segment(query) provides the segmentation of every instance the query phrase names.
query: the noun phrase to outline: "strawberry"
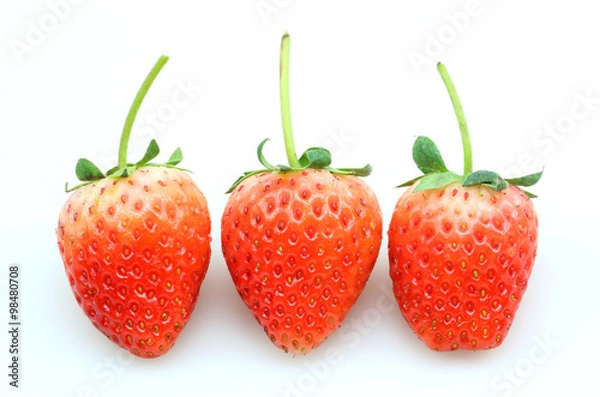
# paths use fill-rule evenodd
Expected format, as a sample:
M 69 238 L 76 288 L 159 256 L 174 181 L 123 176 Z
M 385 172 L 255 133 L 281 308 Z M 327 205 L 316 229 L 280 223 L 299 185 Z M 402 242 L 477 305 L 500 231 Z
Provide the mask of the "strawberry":
M 258 146 L 258 158 L 265 169 L 247 172 L 237 180 L 229 191 L 231 195 L 225 207 L 221 224 L 222 249 L 230 274 L 240 296 L 275 345 L 286 352 L 305 354 L 320 345 L 340 324 L 364 288 L 377 259 L 382 239 L 382 219 L 378 201 L 369 187 L 357 176 L 368 176 L 371 171 L 370 165 L 359 169 L 338 169 L 330 167 L 331 155 L 325 148 L 310 148 L 298 159 L 295 152 L 290 120 L 288 83 L 289 37 L 286 32 L 282 39 L 280 80 L 284 137 L 289 165 L 274 166 L 267 162 L 262 153 L 266 139 Z
M 158 144 L 152 140 L 143 158 L 135 164 L 127 163 L 127 148 L 133 122 L 146 92 L 168 59 L 165 55 L 158 61 L 144 82 L 133 103 L 122 134 L 118 165 L 104 174 L 87 159 L 79 159 L 75 172 L 83 183 L 67 191 L 74 191 L 64 204 L 60 212 L 56 233 L 60 252 L 69 282 L 78 303 L 95 327 L 115 343 L 140 357 L 149 358 L 161 356 L 170 350 L 193 311 L 210 260 L 210 219 L 206 199 L 186 171 L 175 167 L 182 159 L 181 149 L 177 149 L 165 164 L 150 163 L 159 153 Z
M 461 349 L 474 350 L 495 348 L 504 341 L 526 289 L 536 256 L 538 235 L 538 219 L 531 199 L 534 195 L 517 187 L 534 185 L 541 178 L 542 172 L 513 179 L 504 179 L 494 172 L 485 170 L 472 172 L 472 157 L 469 133 L 460 101 L 445 67 L 440 63 L 438 69 L 448 90 L 458 118 L 464 149 L 464 175 L 459 175 L 447 169 L 436 145 L 428 137 L 418 137 L 413 147 L 413 157 L 417 165 L 426 174 L 400 186 L 411 186 L 399 199 L 394 210 L 388 233 L 390 270 L 396 300 L 405 319 L 416 334 L 431 349 L 442 351 Z

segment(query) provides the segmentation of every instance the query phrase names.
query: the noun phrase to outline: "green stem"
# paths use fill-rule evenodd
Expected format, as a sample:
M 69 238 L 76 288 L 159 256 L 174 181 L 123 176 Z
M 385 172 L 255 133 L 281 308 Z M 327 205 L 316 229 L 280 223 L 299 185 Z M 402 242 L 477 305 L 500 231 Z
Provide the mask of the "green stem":
M 280 67 L 280 98 L 282 122 L 286 153 L 289 165 L 293 168 L 302 168 L 296 154 L 295 145 L 292 130 L 289 91 L 289 63 L 290 37 L 287 31 L 282 38 L 281 44 Z
M 139 109 L 146 95 L 155 79 L 163 67 L 169 59 L 169 56 L 162 55 L 157 61 L 145 79 L 137 93 L 131 106 L 124 125 L 120 142 L 118 158 L 118 168 L 123 169 L 127 167 L 127 156 L 128 146 L 132 128 Z
M 437 65 L 438 71 L 443 80 L 451 99 L 458 122 L 462 140 L 464 159 L 464 175 L 471 174 L 473 170 L 472 155 L 472 151 L 470 138 L 467 124 L 463 109 L 455 87 L 444 65 L 440 61 Z

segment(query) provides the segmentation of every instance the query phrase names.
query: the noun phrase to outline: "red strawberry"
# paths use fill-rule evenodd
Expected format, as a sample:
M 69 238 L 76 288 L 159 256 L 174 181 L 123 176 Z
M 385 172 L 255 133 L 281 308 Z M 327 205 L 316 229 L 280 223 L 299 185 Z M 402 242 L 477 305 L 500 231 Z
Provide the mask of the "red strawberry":
M 296 158 L 289 115 L 288 73 L 289 37 L 286 33 L 282 40 L 281 80 L 283 125 L 289 166 L 272 166 L 263 158 L 262 149 L 266 140 L 259 145 L 257 156 L 266 169 L 247 173 L 234 184 L 222 218 L 221 240 L 223 253 L 234 283 L 241 297 L 274 344 L 287 352 L 306 354 L 318 346 L 340 325 L 366 284 L 377 258 L 382 239 L 382 224 L 381 213 L 376 197 L 367 185 L 356 176 L 367 176 L 371 170 L 370 166 L 359 169 L 335 169 L 330 167 L 331 157 L 328 151 L 322 148 L 309 148 L 300 158 Z
M 413 150 L 413 158 L 425 175 L 400 186 L 412 186 L 398 199 L 389 228 L 389 248 L 390 272 L 397 301 L 404 317 L 418 337 L 430 348 L 441 351 L 460 349 L 477 350 L 497 347 L 504 341 L 527 286 L 534 262 L 537 248 L 538 220 L 530 197 L 536 197 L 516 186 L 531 186 L 540 179 L 542 172 L 515 179 L 504 179 L 492 171 L 472 171 L 472 161 L 469 135 L 462 108 L 454 87 L 444 66 L 438 63 L 438 69 L 446 85 L 456 111 L 461 131 L 465 156 L 465 170 L 462 176 L 448 171 L 435 144 L 425 136 L 417 138 Z
M 70 284 L 78 303 L 95 326 L 115 343 L 141 357 L 150 358 L 162 355 L 172 347 L 193 311 L 210 260 L 210 219 L 206 200 L 187 172 L 174 167 L 183 159 L 178 148 L 165 165 L 148 163 L 159 153 L 158 145 L 152 140 L 143 159 L 134 164 L 126 162 L 127 147 L 132 125 L 143 98 L 157 75 L 169 58 L 162 56 L 144 82 L 132 106 L 122 135 L 118 166 L 104 174 L 88 160 L 80 159 L 76 168 L 77 175 L 84 183 L 68 191 L 75 190 L 62 207 L 56 232 L 60 252 Z

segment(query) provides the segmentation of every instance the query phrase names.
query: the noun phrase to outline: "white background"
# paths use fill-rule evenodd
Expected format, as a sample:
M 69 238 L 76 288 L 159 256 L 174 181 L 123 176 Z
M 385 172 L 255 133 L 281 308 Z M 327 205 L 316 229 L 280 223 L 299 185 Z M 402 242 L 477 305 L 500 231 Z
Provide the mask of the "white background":
M 18 263 L 21 268 L 21 377 L 19 390 L 8 387 L 9 337 L 4 330 L 0 339 L 0 394 L 12 396 L 231 395 L 266 396 L 397 395 L 418 392 L 420 396 L 589 395 L 596 389 L 598 345 L 598 216 L 596 163 L 600 125 L 600 22 L 591 1 L 444 0 L 403 2 L 393 1 L 242 0 L 228 1 L 58 1 L 11 1 L 0 2 L 0 161 L 3 167 L 0 201 L 0 319 L 8 324 L 8 265 Z M 393 207 L 402 190 L 393 187 L 417 175 L 410 150 L 416 135 L 427 135 L 436 141 L 450 168 L 462 171 L 459 134 L 452 107 L 433 63 L 443 60 L 461 95 L 472 135 L 475 168 L 497 170 L 507 175 L 535 172 L 545 166 L 544 178 L 532 190 L 540 196 L 535 202 L 540 220 L 539 253 L 529 286 L 508 337 L 501 347 L 492 351 L 434 353 L 415 337 L 390 298 L 386 241 L 368 285 L 340 330 L 318 349 L 304 357 L 287 355 L 273 346 L 235 292 L 220 251 L 219 226 L 228 187 L 242 171 L 258 168 L 254 148 L 264 137 L 272 138 L 265 151 L 272 163 L 284 162 L 279 110 L 278 73 L 280 36 L 287 30 L 291 35 L 291 104 L 298 152 L 309 146 L 326 145 L 334 152 L 334 165 L 345 167 L 373 164 L 374 172 L 367 180 L 379 198 L 387 228 Z M 97 332 L 77 305 L 69 288 L 53 232 L 64 199 L 64 182 L 75 183 L 74 167 L 78 157 L 87 157 L 105 169 L 114 165 L 120 132 L 131 101 L 144 77 L 161 53 L 172 56 L 143 103 L 131 143 L 131 156 L 139 157 L 151 137 L 158 139 L 164 160 L 179 145 L 184 150 L 184 163 L 208 199 L 213 222 L 213 256 L 194 314 L 172 351 L 157 360 L 134 359 Z M 174 112 L 170 100 L 184 84 L 192 87 L 189 99 Z M 417 54 L 430 63 L 418 66 L 412 60 Z M 167 122 L 152 127 L 151 117 Z

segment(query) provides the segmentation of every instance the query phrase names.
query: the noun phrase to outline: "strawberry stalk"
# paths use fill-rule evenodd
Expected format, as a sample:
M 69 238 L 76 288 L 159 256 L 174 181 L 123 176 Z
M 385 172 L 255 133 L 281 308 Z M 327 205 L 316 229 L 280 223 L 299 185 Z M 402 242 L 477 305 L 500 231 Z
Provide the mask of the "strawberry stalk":
M 154 81 L 162 69 L 169 59 L 166 55 L 162 55 L 157 61 L 145 79 L 137 93 L 131 106 L 128 114 L 126 118 L 121 137 L 118 155 L 118 167 L 120 171 L 127 167 L 127 156 L 128 146 L 133 125 L 140 107 L 146 95 Z
M 249 177 L 267 172 L 283 173 L 287 172 L 308 169 L 322 169 L 327 170 L 334 174 L 344 175 L 367 176 L 372 172 L 372 167 L 368 164 L 361 168 L 336 168 L 330 167 L 331 161 L 331 153 L 326 148 L 318 147 L 314 147 L 308 148 L 298 159 L 296 152 L 292 129 L 291 118 L 289 88 L 289 65 L 290 37 L 287 31 L 283 36 L 281 41 L 280 64 L 280 102 L 284 140 L 285 147 L 288 165 L 273 165 L 266 160 L 262 152 L 265 144 L 269 139 L 265 139 L 258 145 L 257 152 L 258 161 L 266 168 L 258 170 L 244 172 L 233 184 L 226 193 L 230 193 L 243 181 Z
M 285 147 L 289 166 L 292 168 L 300 168 L 301 166 L 296 154 L 291 121 L 291 111 L 289 89 L 289 64 L 290 42 L 290 35 L 286 32 L 282 38 L 281 44 L 280 65 L 280 100 L 282 123 Z
M 65 183 L 65 192 L 71 192 L 81 187 L 108 177 L 119 178 L 127 177 L 137 169 L 147 166 L 160 166 L 174 168 L 184 159 L 180 148 L 177 148 L 166 163 L 149 163 L 161 152 L 157 143 L 153 138 L 150 142 L 142 159 L 135 163 L 127 163 L 127 154 L 132 128 L 139 110 L 145 97 L 154 81 L 162 69 L 169 59 L 168 56 L 163 55 L 157 61 L 143 82 L 136 95 L 131 106 L 124 125 L 120 140 L 118 156 L 118 164 L 104 173 L 88 159 L 80 158 L 77 163 L 75 171 L 77 177 L 82 183 L 70 188 Z
M 453 83 L 445 66 L 440 61 L 437 65 L 437 69 L 445 85 L 451 100 L 458 122 L 462 140 L 463 153 L 464 159 L 464 175 L 472 174 L 473 170 L 472 151 L 470 137 L 466 120 L 460 99 Z
M 462 139 L 464 170 L 462 175 L 453 172 L 448 170 L 436 145 L 430 138 L 423 136 L 418 136 L 413 146 L 413 158 L 417 166 L 425 174 L 407 181 L 397 187 L 415 186 L 413 192 L 442 188 L 453 182 L 458 182 L 464 187 L 480 185 L 489 187 L 496 191 L 505 190 L 510 184 L 523 187 L 531 186 L 538 182 L 544 171 L 515 178 L 503 178 L 496 172 L 485 170 L 480 170 L 473 172 L 472 149 L 467 123 L 461 103 L 455 87 L 446 68 L 442 63 L 438 63 L 437 68 L 449 95 L 457 118 Z M 530 197 L 536 197 L 533 193 L 522 190 Z

